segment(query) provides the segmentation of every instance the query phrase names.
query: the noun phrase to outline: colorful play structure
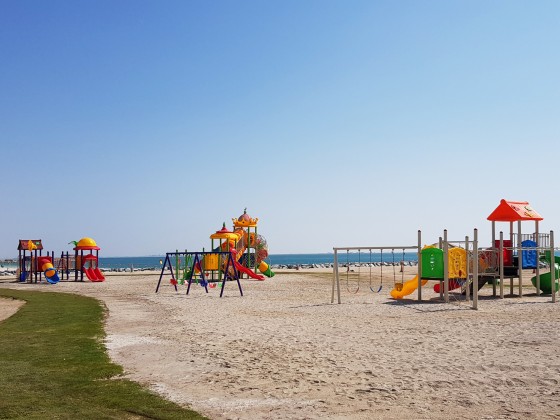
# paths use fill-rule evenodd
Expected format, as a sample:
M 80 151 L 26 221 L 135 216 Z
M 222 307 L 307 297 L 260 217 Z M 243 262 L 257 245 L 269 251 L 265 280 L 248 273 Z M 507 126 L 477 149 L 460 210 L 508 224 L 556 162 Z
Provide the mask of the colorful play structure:
M 274 273 L 266 261 L 268 257 L 268 246 L 265 238 L 257 233 L 258 218 L 251 218 L 245 209 L 243 214 L 237 218 L 233 218 L 233 231 L 228 230 L 224 222 L 221 229 L 210 235 L 211 243 L 211 251 L 186 252 L 167 252 L 165 258 L 155 292 L 158 292 L 166 270 L 169 270 L 171 277 L 170 282 L 177 292 L 177 285 L 187 283 L 187 294 L 189 294 L 192 282 L 196 282 L 203 286 L 208 294 L 208 287 L 212 288 L 221 283 L 220 298 L 223 294 L 226 281 L 236 281 L 241 295 L 243 295 L 241 284 L 239 280 L 245 276 L 257 280 L 263 280 L 267 277 L 273 277 Z M 256 274 L 258 269 L 262 274 Z
M 499 297 L 504 298 L 504 280 L 509 279 L 510 295 L 514 296 L 514 279 L 518 279 L 518 297 L 523 295 L 523 279 L 529 269 L 532 273 L 531 282 L 536 290 L 536 295 L 550 294 L 554 303 L 559 289 L 560 267 L 560 257 L 555 256 L 554 237 L 553 231 L 546 233 L 539 232 L 539 223 L 544 218 L 525 201 L 510 201 L 502 199 L 497 207 L 486 219 L 492 222 L 492 245 L 487 248 L 478 248 L 478 232 L 475 228 L 472 241 L 468 236 L 458 241 L 449 240 L 447 229 L 435 244 L 422 246 L 422 235 L 419 229 L 417 244 L 405 246 L 357 247 L 334 247 L 334 271 L 331 294 L 331 303 L 334 303 L 336 289 L 338 303 L 341 303 L 340 280 L 340 254 L 354 252 L 358 253 L 369 252 L 370 258 L 373 251 L 391 251 L 394 257 L 395 250 L 414 252 L 417 257 L 417 274 L 408 281 L 393 274 L 393 288 L 390 293 L 392 298 L 399 300 L 417 291 L 417 300 L 422 301 L 422 287 L 431 281 L 435 281 L 434 290 L 444 302 L 449 302 L 449 291 L 459 288 L 466 301 L 470 301 L 472 293 L 472 309 L 478 309 L 478 291 L 487 283 L 492 284 L 493 296 L 497 297 L 497 284 L 500 288 Z M 502 230 L 496 235 L 496 223 L 509 223 L 509 234 L 505 240 Z M 534 222 L 534 232 L 526 234 L 522 232 L 522 222 Z M 350 265 L 346 263 L 346 280 L 349 291 Z M 370 268 L 369 275 L 370 289 L 375 292 L 375 287 L 371 288 L 372 276 Z M 353 273 L 359 285 L 360 275 Z M 517 223 L 517 232 L 513 229 Z M 393 256 L 393 273 L 395 265 Z
M 18 245 L 18 252 L 19 256 L 18 263 L 18 277 L 21 282 L 30 281 L 34 278 L 36 283 L 40 279 L 43 274 L 48 283 L 54 284 L 58 283 L 60 279 L 57 272 L 54 268 L 53 263 L 54 253 L 47 252 L 46 256 L 42 256 L 43 247 L 42 240 L 19 240 Z M 26 253 L 29 252 L 29 257 Z
M 73 257 L 69 252 L 62 252 L 59 257 L 55 257 L 54 251 L 47 251 L 46 256 L 42 256 L 43 248 L 42 240 L 19 240 L 18 245 L 18 278 L 20 282 L 36 283 L 42 281 L 43 274 L 47 282 L 51 284 L 55 284 L 64 279 L 70 280 L 70 273 L 73 272 L 75 281 L 84 281 L 84 273 L 88 279 L 93 282 L 100 282 L 105 280 L 103 273 L 99 270 L 98 263 L 98 253 L 100 249 L 92 238 L 85 237 L 73 243 L 75 244 Z
M 75 280 L 77 281 L 79 275 L 80 281 L 84 281 L 84 273 L 88 279 L 93 282 L 101 282 L 105 280 L 105 278 L 98 265 L 99 257 L 98 253 L 100 249 L 92 238 L 87 237 L 80 239 L 74 246 L 76 266 L 80 268 L 75 270 Z M 83 254 L 85 250 L 87 254 Z M 95 250 L 95 256 L 93 253 Z

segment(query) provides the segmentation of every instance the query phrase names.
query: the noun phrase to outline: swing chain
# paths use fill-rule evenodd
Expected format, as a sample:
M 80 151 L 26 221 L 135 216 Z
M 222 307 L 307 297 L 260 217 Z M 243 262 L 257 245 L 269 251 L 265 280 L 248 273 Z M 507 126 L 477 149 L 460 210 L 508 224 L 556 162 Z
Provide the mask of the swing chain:
M 392 250 L 392 255 L 393 275 L 393 279 L 395 288 L 397 291 L 401 291 L 403 287 L 403 282 L 396 282 L 396 268 L 395 264 L 394 247 Z
M 380 258 L 381 256 L 381 271 L 380 275 L 381 279 L 381 286 L 383 283 L 383 268 L 384 264 L 383 257 L 383 249 L 381 249 Z
M 402 259 L 400 263 L 401 275 L 401 282 L 404 283 L 404 269 L 405 255 L 405 251 L 403 247 L 402 254 Z
M 347 256 L 346 261 L 347 265 L 346 282 L 347 289 L 349 293 L 357 293 L 359 290 L 360 285 L 359 280 L 359 273 L 358 276 L 358 280 L 357 287 L 355 291 L 350 290 L 349 279 L 350 266 L 349 257 L 349 249 L 347 249 Z
M 371 270 L 372 262 L 372 251 L 370 247 L 370 290 L 373 292 L 378 293 L 382 290 L 383 284 L 383 249 L 381 249 L 381 263 L 380 267 L 381 267 L 380 285 L 378 289 L 374 290 L 372 287 L 372 268 Z
M 372 251 L 370 247 L 369 252 L 369 269 L 370 287 L 371 287 L 372 269 Z

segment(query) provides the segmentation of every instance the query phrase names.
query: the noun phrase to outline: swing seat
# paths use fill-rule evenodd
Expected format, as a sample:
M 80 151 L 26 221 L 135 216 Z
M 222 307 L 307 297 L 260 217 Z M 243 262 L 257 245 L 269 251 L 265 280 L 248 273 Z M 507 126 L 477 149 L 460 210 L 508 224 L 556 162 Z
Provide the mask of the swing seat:
M 381 292 L 381 291 L 383 287 L 381 284 L 377 290 L 376 290 L 370 286 L 370 290 L 375 293 L 377 293 Z
M 403 287 L 403 283 L 401 282 L 397 282 L 399 283 L 395 283 L 395 289 L 398 291 L 402 291 Z

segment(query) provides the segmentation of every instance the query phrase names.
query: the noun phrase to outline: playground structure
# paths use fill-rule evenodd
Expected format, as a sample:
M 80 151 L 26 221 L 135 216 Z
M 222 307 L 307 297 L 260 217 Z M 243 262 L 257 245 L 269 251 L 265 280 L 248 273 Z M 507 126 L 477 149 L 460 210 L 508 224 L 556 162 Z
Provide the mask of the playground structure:
M 105 280 L 105 278 L 98 266 L 98 254 L 100 249 L 92 238 L 85 237 L 76 243 L 74 249 L 75 253 L 76 269 L 74 270 L 75 274 L 75 281 L 77 281 L 79 276 L 81 281 L 83 281 L 84 273 L 91 282 L 101 282 Z M 85 256 L 84 251 L 90 251 Z M 95 256 L 93 253 L 95 250 Z
M 257 234 L 257 228 L 258 218 L 253 219 L 247 214 L 245 209 L 243 214 L 236 219 L 232 219 L 234 228 L 233 232 L 227 230 L 224 223 L 221 230 L 220 230 L 209 236 L 212 242 L 210 247 L 215 251 L 226 252 L 230 251 L 234 253 L 236 268 L 249 277 L 258 280 L 264 280 L 263 276 L 256 274 L 257 267 L 262 274 L 268 277 L 273 277 L 274 274 L 265 260 L 268 256 L 268 248 L 266 240 L 262 236 Z M 211 264 L 211 270 L 216 271 L 220 265 L 219 262 Z M 216 239 L 220 244 L 214 248 Z
M 210 283 L 206 270 L 195 268 L 204 266 L 204 261 L 212 261 L 212 265 L 215 258 L 220 261 L 224 261 L 223 272 L 223 276 L 219 278 L 221 283 L 220 294 L 222 298 L 227 280 L 232 280 L 237 282 L 238 288 L 242 297 L 243 293 L 240 281 L 240 273 L 237 268 L 239 266 L 235 262 L 235 254 L 231 252 L 202 252 L 171 252 L 167 253 L 163 264 L 156 288 L 155 293 L 159 291 L 164 273 L 166 268 L 170 269 L 171 278 L 170 283 L 173 285 L 176 292 L 178 291 L 177 284 L 180 284 L 176 279 L 177 270 L 174 274 L 172 262 L 173 257 L 177 259 L 182 258 L 186 261 L 192 262 L 188 269 L 187 288 L 186 295 L 190 293 L 192 283 L 196 282 L 205 288 L 207 294 L 209 285 L 215 285 L 215 282 Z M 198 274 L 201 278 L 196 278 Z
M 478 291 L 487 283 L 493 284 L 493 297 L 497 297 L 497 284 L 500 286 L 499 298 L 504 298 L 504 288 L 505 278 L 510 280 L 510 295 L 514 296 L 514 279 L 518 278 L 518 297 L 523 295 L 523 270 L 531 269 L 535 275 L 531 278 L 531 282 L 536 289 L 536 294 L 551 294 L 552 302 L 556 302 L 556 294 L 559 290 L 560 258 L 555 256 L 554 233 L 543 234 L 539 232 L 539 221 L 544 219 L 526 202 L 518 202 L 501 200 L 500 204 L 487 218 L 492 224 L 492 246 L 484 249 L 478 247 L 478 232 L 475 228 L 472 241 L 467 235 L 463 241 L 449 241 L 446 229 L 436 244 L 422 247 L 422 233 L 418 231 L 417 245 L 373 247 L 334 247 L 334 272 L 332 286 L 331 303 L 334 303 L 335 288 L 337 292 L 337 301 L 341 304 L 340 289 L 340 253 L 344 251 L 369 252 L 371 261 L 373 251 L 391 250 L 393 256 L 395 250 L 410 250 L 416 254 L 417 262 L 417 275 L 407 281 L 399 280 L 393 275 L 393 289 L 390 295 L 395 299 L 401 299 L 417 290 L 418 301 L 422 301 L 422 287 L 430 281 L 437 281 L 434 290 L 445 302 L 449 302 L 449 291 L 460 288 L 465 300 L 469 301 L 472 293 L 472 307 L 477 310 L 478 302 Z M 509 223 L 509 238 L 504 241 L 503 232 L 499 232 L 499 239 L 496 239 L 496 225 L 499 221 Z M 535 228 L 534 234 L 522 234 L 522 225 L 523 221 L 533 221 Z M 548 272 L 540 273 L 544 265 L 550 268 Z M 347 263 L 347 288 L 349 284 L 349 267 Z M 371 286 L 372 277 L 370 268 L 369 282 Z M 517 221 L 517 232 L 512 228 Z
M 20 282 L 25 282 L 40 281 L 43 274 L 49 283 L 56 284 L 60 279 L 53 265 L 54 261 L 54 252 L 51 253 L 47 251 L 47 255 L 43 257 L 42 253 L 43 249 L 42 240 L 18 240 L 18 278 Z
M 266 239 L 257 233 L 258 218 L 251 218 L 245 209 L 243 214 L 237 218 L 233 218 L 233 231 L 228 230 L 224 222 L 221 229 L 210 235 L 211 243 L 211 252 L 201 251 L 203 252 L 167 252 L 155 292 L 158 293 L 165 270 L 169 270 L 171 274 L 171 282 L 177 292 L 177 284 L 188 283 L 187 295 L 194 280 L 208 290 L 208 286 L 213 288 L 217 283 L 221 283 L 221 297 L 223 292 L 226 281 L 234 280 L 238 282 L 240 293 L 243 294 L 239 281 L 244 275 L 255 280 L 262 280 L 266 277 L 273 277 L 274 273 L 266 261 L 268 257 L 268 247 Z M 256 273 L 258 268 L 262 275 Z
M 82 238 L 79 242 L 75 242 L 74 255 L 72 255 L 68 252 L 61 252 L 60 257 L 55 257 L 54 251 L 46 251 L 46 256 L 42 255 L 43 251 L 43 247 L 42 240 L 18 240 L 18 267 L 17 274 L 19 282 L 41 282 L 43 274 L 47 282 L 53 284 L 57 283 L 61 280 L 70 280 L 70 274 L 74 272 L 74 281 L 83 281 L 84 272 L 90 281 L 104 281 L 105 277 L 98 268 L 98 250 L 100 249 L 92 238 Z M 84 255 L 83 250 L 90 250 L 90 254 Z M 96 255 L 92 254 L 91 250 L 96 250 Z

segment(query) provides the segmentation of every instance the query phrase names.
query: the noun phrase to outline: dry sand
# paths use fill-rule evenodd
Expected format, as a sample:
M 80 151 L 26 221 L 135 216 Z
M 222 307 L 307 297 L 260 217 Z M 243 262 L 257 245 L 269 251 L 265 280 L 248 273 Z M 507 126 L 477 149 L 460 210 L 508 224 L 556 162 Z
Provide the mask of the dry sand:
M 0 321 L 6 319 L 12 315 L 17 312 L 17 310 L 26 302 L 20 300 L 0 298 Z
M 107 345 L 111 358 L 123 366 L 128 377 L 181 404 L 187 405 L 213 419 L 370 419 L 374 418 L 413 419 L 497 419 L 560 418 L 559 304 L 550 304 L 550 297 L 525 296 L 521 298 L 491 299 L 491 288 L 482 289 L 478 312 L 453 296 L 449 305 L 437 301 L 430 284 L 423 289 L 424 304 L 412 300 L 394 301 L 389 298 L 391 278 L 379 294 L 370 292 L 366 276 L 356 294 L 349 293 L 342 276 L 343 305 L 330 304 L 332 273 L 306 272 L 282 273 L 263 282 L 242 280 L 245 296 L 241 297 L 234 283 L 228 283 L 223 298 L 219 298 L 219 289 L 211 289 L 209 294 L 196 285 L 187 297 L 183 285 L 177 294 L 166 278 L 158 294 L 154 292 L 158 277 L 146 275 L 109 276 L 104 283 L 62 282 L 56 285 L 4 283 L 0 286 L 32 290 L 74 292 L 101 299 L 108 308 Z M 530 295 L 535 289 L 525 289 Z

